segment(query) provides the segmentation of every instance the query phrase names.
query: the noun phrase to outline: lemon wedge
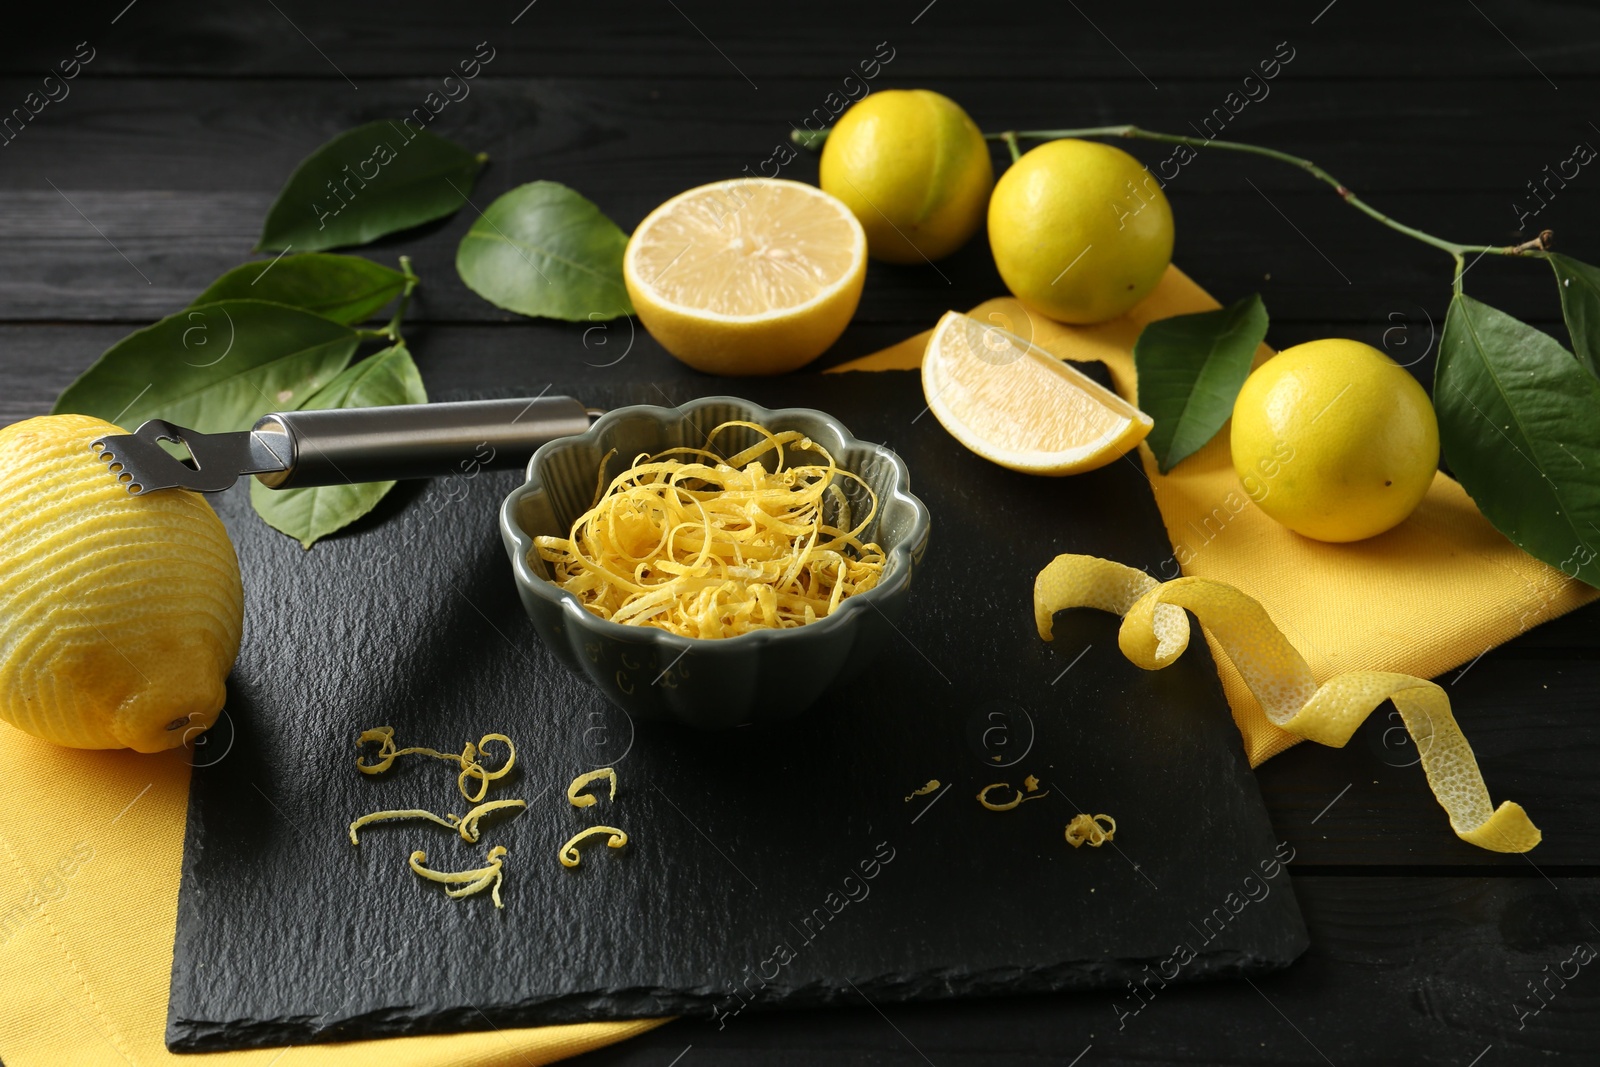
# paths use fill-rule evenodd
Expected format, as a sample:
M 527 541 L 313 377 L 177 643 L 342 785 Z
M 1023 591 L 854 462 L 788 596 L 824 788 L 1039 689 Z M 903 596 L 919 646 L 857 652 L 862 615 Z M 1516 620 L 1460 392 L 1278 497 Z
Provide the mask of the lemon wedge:
M 640 223 L 629 241 L 623 260 L 624 281 L 640 320 L 655 339 L 672 354 L 694 368 L 716 374 L 765 375 L 790 371 L 817 357 L 839 337 L 855 312 L 864 283 L 867 245 L 863 227 L 845 204 L 818 188 L 795 181 L 757 178 L 723 181 L 691 189 L 661 204 Z
M 1039 347 L 1008 332 L 952 310 L 941 319 L 930 337 L 922 365 L 922 384 L 929 409 L 952 436 L 975 453 L 1011 470 L 1042 475 L 1065 475 L 1091 470 L 1109 463 L 1135 447 L 1152 429 L 1152 419 L 1129 403 Z

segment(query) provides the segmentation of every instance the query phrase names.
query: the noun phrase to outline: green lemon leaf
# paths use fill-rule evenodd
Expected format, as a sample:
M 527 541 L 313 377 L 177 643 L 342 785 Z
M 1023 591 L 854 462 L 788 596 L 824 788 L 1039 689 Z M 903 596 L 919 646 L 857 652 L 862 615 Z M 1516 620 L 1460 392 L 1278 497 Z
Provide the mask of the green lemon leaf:
M 270 209 L 255 250 L 291 250 L 308 252 L 367 243 L 379 237 L 449 215 L 464 204 L 484 159 L 433 133 L 386 120 L 370 123 L 339 135 L 316 150 L 298 166 Z
M 274 490 L 253 479 L 250 487 L 252 507 L 272 527 L 299 540 L 308 549 L 316 540 L 345 526 L 371 511 L 396 483 L 389 481 Z M 302 409 L 348 408 L 427 403 L 427 394 L 412 357 L 403 344 L 395 344 L 348 368 L 304 403 Z
M 357 333 L 348 327 L 302 309 L 259 300 L 226 300 L 182 310 L 117 342 L 59 396 L 52 413 L 74 412 L 94 415 L 130 429 L 151 418 L 161 418 L 202 433 L 247 429 L 266 412 L 296 407 L 345 369 L 358 345 Z
M 1557 278 L 1564 318 L 1570 332 L 1575 356 L 1592 374 L 1600 375 L 1600 269 L 1577 260 L 1550 252 L 1546 257 L 1550 262 Z
M 623 280 L 621 259 L 629 237 L 590 201 L 564 185 L 546 180 L 518 186 L 494 201 L 461 240 L 456 257 L 457 271 L 467 286 L 496 306 L 525 315 L 577 321 L 602 321 L 633 313 Z
M 245 263 L 223 274 L 192 302 L 191 307 L 226 299 L 258 299 L 299 307 L 347 325 L 359 324 L 403 292 L 406 275 L 362 257 L 324 253 L 284 256 L 276 260 Z
M 1526 552 L 1592 585 L 1600 586 L 1600 382 L 1550 336 L 1474 299 L 1457 294 L 1450 305 L 1441 342 L 1434 393 L 1442 446 L 1453 472 L 1491 523 Z
M 1172 317 L 1149 323 L 1140 334 L 1134 349 L 1139 407 L 1155 421 L 1146 442 L 1156 456 L 1162 474 L 1206 444 L 1231 416 L 1234 401 L 1250 372 L 1252 360 L 1268 329 L 1268 314 L 1258 293 L 1219 310 Z

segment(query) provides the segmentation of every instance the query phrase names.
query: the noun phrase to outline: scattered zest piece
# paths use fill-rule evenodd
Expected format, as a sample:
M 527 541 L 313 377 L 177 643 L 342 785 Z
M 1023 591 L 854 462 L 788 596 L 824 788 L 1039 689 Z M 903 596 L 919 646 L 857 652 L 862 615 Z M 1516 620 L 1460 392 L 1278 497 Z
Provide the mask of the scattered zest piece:
M 904 798 L 905 803 L 911 801 L 914 797 L 926 795 L 940 788 L 941 782 L 936 779 L 930 779 L 925 785 L 915 790 L 909 795 Z
M 381 810 L 362 816 L 350 824 L 349 835 L 353 845 L 359 845 L 357 832 L 360 828 L 376 822 L 410 819 L 423 819 L 431 821 L 453 831 L 459 829 L 459 821 L 455 815 L 447 815 L 442 818 L 426 810 L 414 809 Z
M 442 872 L 429 869 L 425 865 L 428 855 L 423 851 L 419 850 L 412 853 L 408 862 L 411 869 L 418 875 L 428 880 L 445 884 L 447 896 L 456 899 L 476 894 L 487 888 L 491 889 L 491 895 L 496 908 L 504 908 L 499 892 L 503 877 L 503 858 L 507 853 L 505 846 L 494 846 L 487 854 L 487 865 L 481 868 L 458 872 Z
M 1039 784 L 1039 780 L 1034 776 L 1030 774 L 1024 780 L 1024 787 L 1025 791 L 1031 793 L 1037 791 Z
M 442 817 L 425 810 L 415 809 L 405 809 L 378 811 L 362 816 L 350 824 L 350 836 L 353 845 L 359 845 L 357 831 L 362 827 L 377 822 L 407 819 L 424 819 L 460 833 L 463 839 L 470 843 L 476 843 L 480 838 L 479 822 L 483 817 L 495 811 L 513 808 L 526 809 L 527 801 L 519 799 L 509 799 L 484 803 L 473 808 L 463 817 L 448 813 Z
M 977 801 L 984 807 L 993 811 L 1008 811 L 1016 808 L 1026 801 L 1041 799 L 1048 795 L 1048 791 L 1037 793 L 1033 795 L 1025 795 L 1024 790 L 1018 790 L 1012 800 L 1003 804 L 995 804 L 987 799 L 987 794 L 991 791 L 997 789 L 1008 789 L 1012 788 L 1009 783 L 1001 782 L 985 786 L 976 796 Z M 1029 788 L 1029 792 L 1037 788 L 1037 780 L 1029 776 L 1028 781 L 1035 783 Z
M 558 854 L 561 863 L 568 868 L 575 868 L 579 866 L 581 859 L 577 846 L 583 840 L 601 834 L 608 834 L 607 846 L 614 849 L 622 847 L 628 843 L 628 838 L 625 832 L 615 827 L 603 826 L 595 826 L 586 829 L 573 836 L 562 848 Z
M 460 754 L 448 753 L 425 747 L 396 748 L 393 727 L 384 726 L 363 731 L 358 738 L 358 747 L 373 743 L 379 744 L 378 760 L 369 764 L 358 757 L 356 767 L 364 774 L 375 775 L 388 770 L 400 755 L 422 755 L 458 764 L 461 769 L 457 784 L 464 797 L 475 803 L 484 800 L 490 782 L 506 775 L 515 764 L 515 748 L 508 736 L 498 733 L 485 734 L 476 745 L 468 741 Z M 502 744 L 508 749 L 507 759 L 498 770 L 489 771 L 477 760 L 491 742 Z M 478 781 L 476 793 L 468 792 L 468 779 Z
M 1537 846 L 1542 836 L 1520 805 L 1506 800 L 1494 808 L 1471 748 L 1456 722 L 1445 690 L 1425 679 L 1393 672 L 1350 671 L 1317 684 L 1307 663 L 1273 622 L 1262 605 L 1233 586 L 1203 578 L 1185 577 L 1162 583 L 1139 570 L 1093 556 L 1059 555 L 1037 575 L 1033 607 L 1040 637 L 1050 641 L 1053 612 L 1086 606 L 1123 615 L 1118 641 L 1123 654 L 1142 669 L 1157 670 L 1173 662 L 1187 647 L 1190 626 L 1184 609 L 1191 611 L 1229 658 L 1271 722 L 1292 735 L 1341 748 L 1370 713 L 1387 700 L 1392 702 L 1417 746 L 1428 783 L 1458 836 L 1469 843 L 1496 852 L 1523 853 Z
M 881 546 L 860 540 L 878 515 L 877 496 L 863 478 L 840 467 L 826 450 L 797 431 L 774 432 L 751 422 L 729 421 L 710 431 L 707 448 L 674 448 L 655 455 L 640 455 L 598 495 L 594 505 L 574 522 L 568 538 L 536 537 L 536 553 L 551 565 L 553 581 L 595 615 L 621 624 L 653 627 L 690 638 L 724 638 L 763 629 L 799 627 L 834 613 L 842 599 L 876 586 L 887 561 Z M 726 459 L 709 448 L 716 436 L 732 426 L 752 431 L 762 439 Z M 871 500 L 866 515 L 857 522 L 842 486 L 854 481 Z M 786 464 L 784 447 L 821 456 L 821 463 Z M 771 452 L 772 471 L 760 461 Z
M 573 780 L 567 789 L 567 796 L 572 806 L 579 808 L 589 807 L 597 803 L 597 798 L 582 791 L 592 783 L 602 779 L 609 779 L 610 783 L 609 799 L 615 800 L 617 788 L 617 776 L 614 768 L 606 767 L 580 775 Z
M 483 817 L 496 811 L 527 808 L 527 801 L 520 799 L 508 799 L 488 802 L 477 805 L 459 819 L 458 828 L 463 839 L 470 843 L 477 843 L 480 836 L 478 824 Z M 454 815 L 448 815 L 448 819 L 456 819 Z
M 1098 848 L 1104 843 L 1113 839 L 1116 829 L 1116 821 L 1108 815 L 1102 814 L 1089 815 L 1079 813 L 1065 828 L 1065 840 L 1076 849 L 1086 843 L 1091 847 Z M 1100 825 L 1101 820 L 1110 825 L 1108 829 Z

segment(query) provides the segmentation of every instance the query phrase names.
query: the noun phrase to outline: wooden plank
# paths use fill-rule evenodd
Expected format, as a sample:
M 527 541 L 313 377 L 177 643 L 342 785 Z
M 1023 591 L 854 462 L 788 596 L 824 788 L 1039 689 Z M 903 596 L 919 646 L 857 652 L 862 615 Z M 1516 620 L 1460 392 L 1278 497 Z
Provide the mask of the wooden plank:
M 507 72 L 589 76 L 717 79 L 731 91 L 751 94 L 781 76 L 845 75 L 885 38 L 900 50 L 891 68 L 896 79 L 1000 76 L 1023 83 L 1062 68 L 1166 91 L 1174 80 L 1236 70 L 1242 75 L 1286 39 L 1300 51 L 1305 69 L 1348 80 L 1382 72 L 1406 77 L 1551 78 L 1558 84 L 1591 75 L 1600 59 L 1600 11 L 1550 0 L 1489 0 L 1447 9 L 1359 0 L 1288 5 L 1262 0 L 1208 6 L 1193 16 L 1134 5 L 1069 5 L 1038 0 L 1001 6 L 902 0 L 872 6 L 835 0 L 792 7 L 689 0 L 673 5 L 633 5 L 600 15 L 592 5 L 509 0 L 465 14 L 452 7 L 363 1 L 321 6 L 302 0 L 234 8 L 184 0 L 160 5 L 140 5 L 111 22 L 124 5 L 111 3 L 93 16 L 49 8 L 9 12 L 3 70 L 40 70 L 87 36 L 101 49 L 97 68 L 114 73 L 265 74 L 352 80 L 364 89 L 374 77 L 450 70 L 483 39 L 499 50 L 494 66 Z
M 1600 904 L 1600 878 L 1460 878 L 1337 877 L 1296 875 L 1292 882 L 1311 932 L 1312 948 L 1289 970 L 1257 979 L 1161 987 L 1159 975 L 1135 995 L 1058 995 L 918 1006 L 861 1006 L 827 1013 L 759 1013 L 754 1006 L 718 1029 L 716 1022 L 680 1021 L 631 1041 L 570 1061 L 577 1067 L 659 1067 L 681 1054 L 684 1066 L 788 1067 L 823 1062 L 842 1067 L 935 1063 L 942 1067 L 1031 1067 L 1256 1064 L 1295 1067 L 1377 1063 L 1425 1067 L 1589 1061 L 1600 1042 L 1600 961 L 1579 965 L 1578 945 L 1600 952 L 1600 936 L 1588 921 Z M 1009 906 L 1056 908 L 1070 904 L 1029 898 L 1023 886 L 1008 893 Z
M 246 259 L 272 195 L 263 192 L 129 191 L 91 185 L 11 191 L 0 205 L 0 320 L 149 321 L 180 309 L 216 276 Z M 1247 188 L 1230 192 L 1175 191 L 1172 199 L 1178 222 L 1177 263 L 1223 301 L 1259 290 L 1276 322 L 1355 323 L 1380 340 L 1395 324 L 1415 323 L 1415 350 L 1442 322 L 1452 268 L 1449 257 L 1356 215 L 1332 196 L 1313 191 L 1262 193 Z M 907 267 L 873 264 L 857 318 L 869 323 L 900 323 L 920 329 L 950 307 L 966 308 L 1005 291 L 981 234 L 955 255 L 937 264 Z M 460 283 L 454 268 L 455 248 L 475 215 L 468 207 L 447 221 L 361 251 L 391 264 L 401 251 L 411 255 L 424 282 L 412 312 L 420 321 L 509 322 L 517 318 L 486 303 Z M 1543 263 L 1488 258 L 1473 267 L 1467 286 L 1474 295 L 1521 317 L 1548 322 L 1560 316 L 1552 272 Z M 1492 193 L 1393 193 L 1382 198 L 1385 208 L 1421 227 L 1457 233 L 1504 213 L 1504 198 Z M 580 188 L 627 228 L 681 186 L 676 179 L 593 172 Z M 1572 200 L 1576 231 L 1600 232 L 1600 199 Z M 481 206 L 510 185 L 503 171 L 485 176 L 475 200 Z M 1274 344 L 1292 343 L 1272 333 Z M 1576 247 L 1573 254 L 1600 257 Z
M 1501 193 L 1503 202 L 1487 226 L 1514 230 L 1513 198 L 1535 207 L 1526 183 L 1550 180 L 1557 220 L 1595 179 L 1591 165 L 1566 164 L 1567 190 L 1557 178 L 1579 141 L 1600 145 L 1600 134 L 1586 108 L 1591 92 L 1556 93 L 1539 79 L 1510 81 L 1467 92 L 1456 81 L 1337 80 L 1292 65 L 1258 91 L 1256 103 L 1228 97 L 1242 84 L 1232 73 L 1173 84 L 1155 95 L 1144 86 L 1093 78 L 1061 62 L 1027 92 L 994 80 L 926 83 L 953 96 L 989 131 L 1135 122 L 1153 130 L 1251 141 L 1312 157 L 1360 192 L 1482 190 Z M 411 77 L 374 82 L 358 93 L 322 79 L 107 77 L 91 66 L 26 126 L 5 128 L 0 188 L 66 187 L 276 191 L 299 160 L 328 138 L 363 122 L 409 115 L 442 86 L 438 77 Z M 748 99 L 711 80 L 522 76 L 490 66 L 443 107 L 428 126 L 490 156 L 516 182 L 549 175 L 587 188 L 608 170 L 637 193 L 639 214 L 653 205 L 650 178 L 672 188 L 741 173 L 774 173 L 769 158 L 795 127 L 826 125 L 833 83 L 818 75 L 771 80 Z M 1288 166 L 1261 159 L 1236 160 L 1216 150 L 1180 166 L 1167 145 L 1121 142 L 1178 189 L 1240 188 L 1246 176 L 1265 191 L 1312 189 L 1310 179 Z M 21 100 L 38 86 L 33 76 L 0 76 L 0 103 Z M 807 152 L 782 172 L 813 181 L 814 158 Z

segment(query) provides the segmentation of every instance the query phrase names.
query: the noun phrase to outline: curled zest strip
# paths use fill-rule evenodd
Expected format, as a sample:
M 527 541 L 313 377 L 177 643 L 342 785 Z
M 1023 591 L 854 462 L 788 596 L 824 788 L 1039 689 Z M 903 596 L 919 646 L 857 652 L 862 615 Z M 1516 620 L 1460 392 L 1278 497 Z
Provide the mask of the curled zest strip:
M 422 755 L 459 764 L 461 771 L 458 780 L 458 787 L 465 798 L 475 803 L 484 800 L 490 782 L 503 777 L 515 764 L 515 746 L 505 734 L 493 733 L 485 734 L 476 745 L 468 741 L 460 754 L 448 753 L 425 747 L 396 748 L 393 727 L 383 726 L 363 731 L 357 738 L 358 747 L 374 743 L 380 745 L 376 762 L 368 763 L 357 757 L 356 766 L 364 774 L 375 775 L 388 770 L 400 755 Z M 497 771 L 489 771 L 477 760 L 493 741 L 505 745 L 508 751 L 507 759 Z M 469 779 L 479 783 L 475 793 L 467 791 Z
M 360 828 L 378 822 L 408 819 L 426 819 L 453 831 L 460 829 L 460 821 L 455 815 L 447 815 L 442 818 L 428 811 L 419 809 L 398 809 L 378 811 L 360 817 L 350 824 L 349 835 L 353 845 L 359 845 L 357 832 Z M 475 841 L 477 837 L 472 837 L 469 841 Z
M 603 779 L 609 779 L 610 783 L 609 799 L 615 800 L 617 788 L 617 776 L 614 768 L 606 767 L 580 775 L 573 780 L 567 790 L 567 798 L 573 807 L 584 808 L 597 804 L 597 798 L 581 791 L 594 782 Z
M 1091 847 L 1097 848 L 1114 838 L 1116 830 L 1116 821 L 1108 815 L 1102 814 L 1089 815 L 1080 813 L 1065 828 L 1065 841 L 1076 849 L 1086 843 Z M 1110 825 L 1108 830 L 1100 825 L 1101 819 Z
M 1037 575 L 1034 591 L 1035 620 L 1041 639 L 1051 640 L 1052 614 L 1068 608 L 1091 607 L 1123 616 L 1118 643 L 1126 658 L 1148 671 L 1166 667 L 1185 650 L 1189 637 L 1188 608 L 1221 647 L 1273 723 L 1298 737 L 1341 748 L 1368 715 L 1386 700 L 1392 701 L 1419 750 L 1427 781 L 1459 838 L 1484 849 L 1511 853 L 1528 852 L 1543 836 L 1520 805 L 1507 800 L 1493 807 L 1471 748 L 1454 719 L 1448 697 L 1437 684 L 1407 674 L 1355 670 L 1316 684 L 1309 666 L 1272 621 L 1260 603 L 1228 584 L 1190 576 L 1162 583 L 1133 568 L 1093 556 L 1059 555 Z
M 609 848 L 620 848 L 627 844 L 628 838 L 625 832 L 615 827 L 603 826 L 595 826 L 586 829 L 573 836 L 562 848 L 558 854 L 561 864 L 569 868 L 575 868 L 579 866 L 581 859 L 577 846 L 583 840 L 601 834 L 610 834 L 606 843 Z
M 1001 782 L 985 786 L 976 796 L 977 801 L 984 807 L 993 811 L 1008 811 L 1016 808 L 1026 801 L 1041 799 L 1048 795 L 1048 791 L 1025 795 L 1024 790 L 1018 790 L 1015 797 L 1009 802 L 1002 804 L 995 804 L 987 799 L 987 794 L 994 789 L 1006 789 L 1013 788 L 1007 783 Z
M 429 869 L 425 865 L 428 856 L 423 850 L 413 851 L 408 862 L 410 868 L 418 875 L 428 880 L 445 884 L 447 896 L 457 899 L 478 893 L 489 887 L 496 908 L 503 908 L 500 893 L 500 887 L 503 880 L 503 858 L 507 853 L 505 846 L 494 846 L 487 854 L 487 865 L 481 868 L 457 872 L 442 872 Z
M 477 843 L 480 837 L 479 820 L 493 812 L 515 808 L 527 809 L 527 801 L 520 799 L 509 799 L 489 802 L 477 805 L 460 818 L 457 827 L 463 839 L 470 843 Z M 448 819 L 456 819 L 451 814 Z
M 904 798 L 905 803 L 911 801 L 914 797 L 926 795 L 940 788 L 941 784 L 939 780 L 935 779 L 930 779 L 925 785 L 912 791 L 913 792 Z

